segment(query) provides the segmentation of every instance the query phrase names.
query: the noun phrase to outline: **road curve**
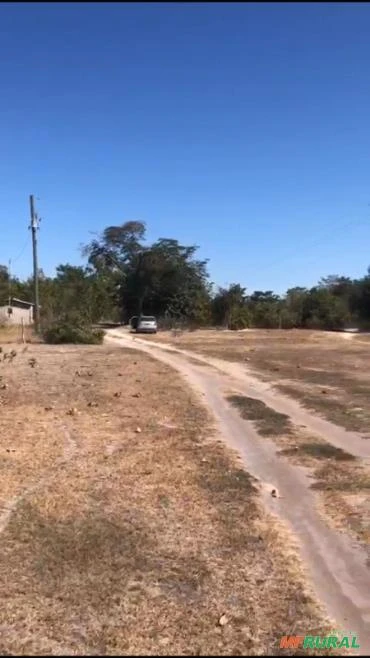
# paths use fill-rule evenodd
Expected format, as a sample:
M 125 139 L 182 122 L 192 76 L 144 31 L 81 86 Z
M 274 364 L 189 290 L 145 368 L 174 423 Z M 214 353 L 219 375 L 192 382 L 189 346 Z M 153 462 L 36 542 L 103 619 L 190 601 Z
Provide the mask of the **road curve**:
M 281 498 L 272 498 L 267 489 L 261 488 L 264 501 L 269 510 L 287 523 L 298 541 L 301 554 L 311 576 L 312 583 L 318 597 L 326 606 L 328 614 L 345 631 L 356 633 L 359 640 L 361 655 L 370 655 L 370 572 L 365 551 L 345 535 L 341 534 L 327 526 L 317 511 L 315 494 L 310 487 L 311 482 L 303 469 L 278 456 L 275 444 L 266 438 L 262 441 L 252 424 L 242 419 L 236 410 L 231 407 L 225 398 L 226 391 L 232 389 L 259 399 L 279 411 L 288 412 L 285 398 L 272 392 L 267 385 L 244 373 L 238 378 L 238 369 L 227 367 L 236 365 L 213 359 L 205 359 L 194 353 L 175 350 L 168 345 L 146 342 L 123 331 L 113 330 L 107 332 L 106 341 L 116 345 L 140 350 L 176 369 L 202 398 L 213 415 L 221 436 L 226 444 L 238 452 L 247 470 L 263 483 L 268 483 L 279 490 Z M 335 433 L 335 440 L 325 434 L 325 439 L 338 446 L 344 438 L 340 429 L 326 422 Z M 322 429 L 321 420 L 303 412 L 308 422 L 300 421 L 314 431 L 311 421 L 320 421 L 319 425 Z M 361 443 L 356 444 L 353 454 L 368 457 L 367 449 L 360 447 Z M 289 414 L 295 423 L 297 418 L 296 414 Z M 205 368 L 205 363 L 214 367 Z M 344 432 L 348 443 L 348 432 Z

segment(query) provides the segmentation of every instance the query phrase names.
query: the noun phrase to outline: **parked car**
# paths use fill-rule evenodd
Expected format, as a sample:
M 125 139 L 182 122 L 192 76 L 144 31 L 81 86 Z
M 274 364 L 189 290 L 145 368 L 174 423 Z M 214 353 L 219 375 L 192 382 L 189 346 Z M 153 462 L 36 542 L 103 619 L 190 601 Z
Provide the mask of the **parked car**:
M 143 315 L 139 317 L 137 316 L 132 317 L 130 321 L 131 328 L 137 333 L 157 333 L 157 322 L 155 316 L 145 316 Z

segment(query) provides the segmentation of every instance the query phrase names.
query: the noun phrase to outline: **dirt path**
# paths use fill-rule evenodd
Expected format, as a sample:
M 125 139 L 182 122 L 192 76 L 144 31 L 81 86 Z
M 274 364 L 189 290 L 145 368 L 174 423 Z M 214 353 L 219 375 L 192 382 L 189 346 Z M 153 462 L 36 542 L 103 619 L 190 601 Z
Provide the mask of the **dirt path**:
M 215 368 L 224 375 L 222 380 L 225 388 L 230 387 L 243 394 L 260 400 L 277 412 L 287 414 L 295 425 L 307 427 L 316 435 L 335 446 L 361 459 L 370 460 L 370 440 L 364 437 L 359 433 L 349 431 L 330 422 L 306 410 L 295 400 L 274 389 L 273 384 L 262 381 L 249 372 L 246 366 L 212 357 L 207 357 L 185 350 L 178 349 L 167 343 L 151 343 L 167 353 L 171 352 L 175 355 L 182 355 L 188 358 L 202 362 Z M 126 332 L 119 332 L 115 331 L 110 334 L 125 337 L 130 341 L 139 342 L 144 345 L 148 345 L 147 341 L 134 338 Z
M 347 537 L 328 527 L 317 512 L 314 494 L 310 488 L 311 482 L 303 469 L 292 465 L 277 455 L 275 443 L 265 438 L 261 439 L 252 424 L 242 419 L 225 399 L 225 392 L 231 388 L 260 399 L 278 411 L 289 414 L 296 424 L 304 424 L 333 444 L 363 458 L 370 457 L 370 443 L 359 436 L 341 429 L 304 411 L 294 402 L 272 391 L 269 386 L 244 373 L 237 365 L 201 357 L 189 352 L 181 352 L 168 345 L 149 343 L 116 330 L 109 332 L 106 341 L 142 350 L 178 370 L 188 382 L 203 398 L 214 415 L 223 440 L 239 453 L 248 471 L 261 481 L 261 491 L 268 508 L 289 524 L 299 543 L 302 556 L 308 568 L 318 596 L 326 604 L 329 615 L 334 618 L 344 631 L 356 633 L 359 639 L 362 654 L 370 653 L 370 574 L 365 552 Z M 271 498 L 271 486 L 278 488 L 281 498 Z M 208 368 L 205 363 L 217 367 Z

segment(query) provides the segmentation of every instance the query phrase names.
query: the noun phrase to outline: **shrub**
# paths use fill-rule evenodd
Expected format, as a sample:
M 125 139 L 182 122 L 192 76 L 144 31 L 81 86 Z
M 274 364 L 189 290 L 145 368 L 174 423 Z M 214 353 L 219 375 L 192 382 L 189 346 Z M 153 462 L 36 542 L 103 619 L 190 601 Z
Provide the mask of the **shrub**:
M 45 342 L 51 344 L 102 344 L 104 336 L 104 331 L 102 330 L 91 329 L 90 327 L 83 326 L 66 322 L 58 322 L 44 330 L 43 335 Z
M 231 311 L 228 324 L 228 329 L 235 331 L 243 329 L 248 328 L 249 324 L 249 315 L 248 311 L 245 307 L 239 306 L 235 306 Z

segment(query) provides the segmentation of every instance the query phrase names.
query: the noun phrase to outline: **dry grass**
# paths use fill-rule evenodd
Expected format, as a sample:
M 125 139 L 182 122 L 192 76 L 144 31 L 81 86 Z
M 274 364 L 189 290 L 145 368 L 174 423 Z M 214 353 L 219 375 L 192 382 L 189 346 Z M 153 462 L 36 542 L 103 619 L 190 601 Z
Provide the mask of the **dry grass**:
M 1 627 L 0 650 L 2 654 L 79 654 L 144 655 L 257 655 L 270 652 L 279 655 L 279 638 L 287 633 L 325 633 L 325 623 L 305 584 L 302 568 L 285 530 L 263 512 L 252 477 L 238 467 L 230 452 L 214 441 L 206 413 L 173 370 L 137 352 L 109 347 L 57 347 L 33 345 L 0 368 L 7 387 L 1 391 L 0 474 L 3 506 L 0 561 Z M 228 619 L 223 627 L 217 623 L 223 613 Z
M 260 435 L 269 437 L 276 436 L 283 434 L 290 434 L 292 426 L 288 415 L 277 412 L 268 406 L 262 401 L 257 399 L 241 395 L 231 395 L 226 398 L 231 404 L 237 408 L 244 419 L 253 421 Z
M 0 325 L 0 344 L 18 343 L 22 343 L 22 330 L 21 326 L 5 325 Z M 25 342 L 28 343 L 40 342 L 38 338 L 35 334 L 31 326 L 24 326 L 24 334 Z
M 278 454 L 289 459 L 294 463 L 310 469 L 314 483 L 310 486 L 320 493 L 319 506 L 330 523 L 349 533 L 361 542 L 370 547 L 370 510 L 369 503 L 370 475 L 368 467 L 360 463 L 353 455 L 318 438 L 310 436 L 308 432 L 294 425 L 286 415 L 278 413 L 259 400 L 240 395 L 229 395 L 227 398 L 231 404 L 237 408 L 244 419 L 252 421 L 260 435 L 274 440 L 280 448 Z
M 370 422 L 370 371 L 368 367 L 370 339 L 367 335 L 352 337 L 348 339 L 337 333 L 297 330 L 257 330 L 238 332 L 206 330 L 193 332 L 184 332 L 181 336 L 174 338 L 170 332 L 162 332 L 146 339 L 158 342 L 163 341 L 205 355 L 245 364 L 264 380 L 271 381 L 283 392 L 296 398 L 306 406 L 332 421 L 349 429 L 368 433 Z
M 347 532 L 367 547 L 370 565 L 370 477 L 368 469 L 364 469 L 356 462 L 349 467 L 343 463 L 334 465 L 330 463 L 316 469 L 314 482 L 312 488 L 320 491 L 321 505 L 322 511 L 331 521 L 334 526 Z
M 355 457 L 347 452 L 328 443 L 324 443 L 323 441 L 316 439 L 317 440 L 305 441 L 301 441 L 293 447 L 287 448 L 280 451 L 280 454 L 286 456 L 307 456 L 319 460 L 333 459 L 336 461 L 356 461 Z

